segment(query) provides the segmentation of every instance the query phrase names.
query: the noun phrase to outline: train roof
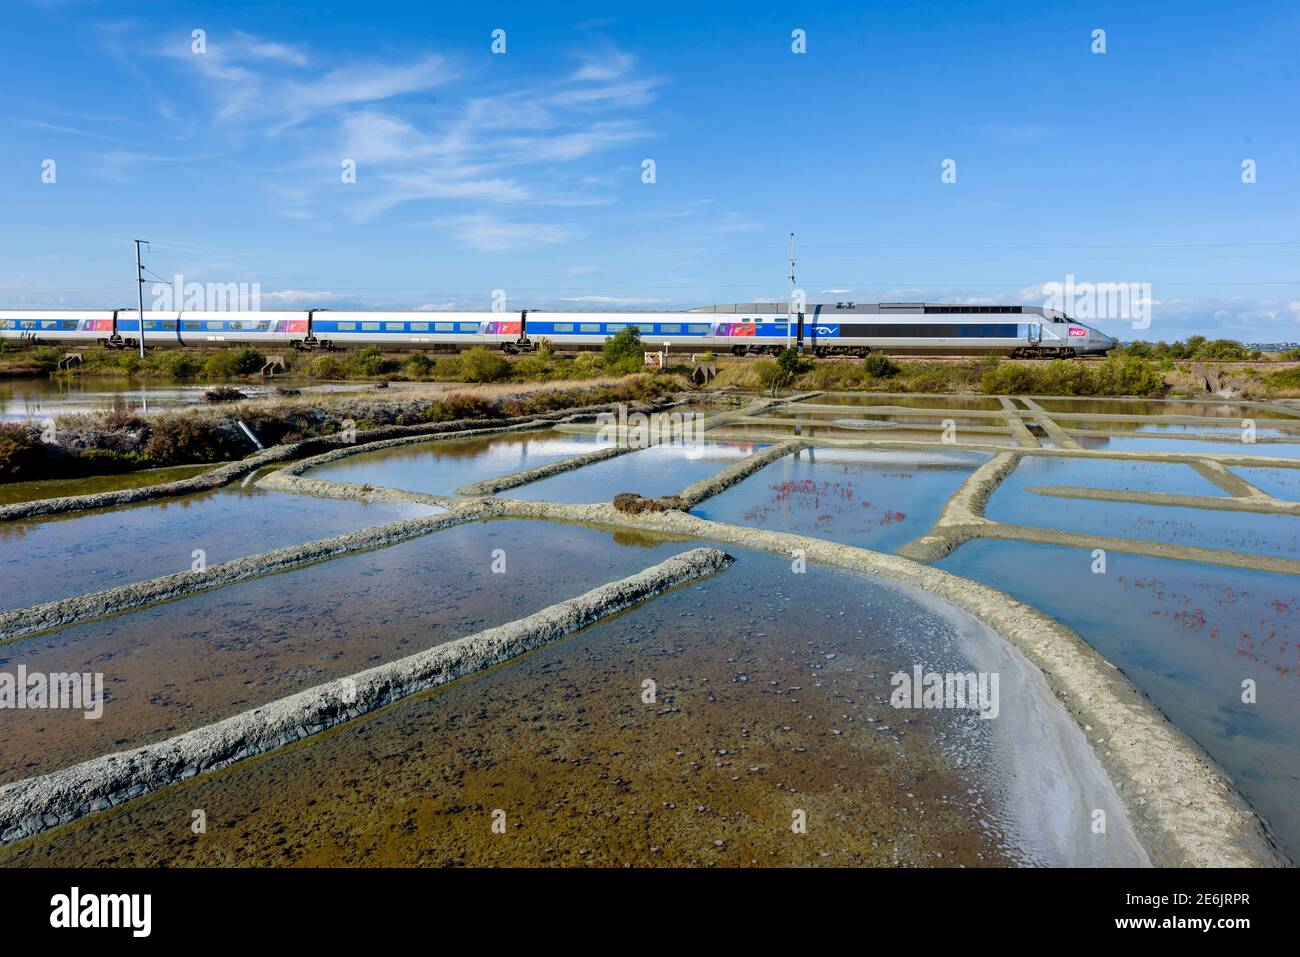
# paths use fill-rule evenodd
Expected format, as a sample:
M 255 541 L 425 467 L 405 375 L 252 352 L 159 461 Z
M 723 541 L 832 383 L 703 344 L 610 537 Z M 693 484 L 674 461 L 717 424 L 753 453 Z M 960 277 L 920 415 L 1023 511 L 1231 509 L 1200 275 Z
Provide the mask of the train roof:
M 1015 305 L 962 305 L 916 302 L 876 303 L 837 302 L 817 304 L 809 303 L 804 307 L 805 315 L 820 309 L 822 313 L 879 314 L 885 313 L 892 314 L 906 313 L 923 314 L 1025 314 L 1044 315 L 1043 307 Z M 788 306 L 783 302 L 717 304 L 692 308 L 687 312 L 730 314 L 786 314 Z

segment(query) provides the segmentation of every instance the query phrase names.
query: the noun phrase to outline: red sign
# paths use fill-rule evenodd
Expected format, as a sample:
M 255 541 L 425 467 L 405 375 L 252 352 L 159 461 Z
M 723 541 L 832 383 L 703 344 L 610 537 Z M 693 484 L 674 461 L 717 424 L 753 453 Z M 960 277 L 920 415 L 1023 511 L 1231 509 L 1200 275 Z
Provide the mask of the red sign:
M 1084 328 L 1071 326 L 1073 327 L 1069 327 L 1068 334 L 1069 337 L 1087 337 L 1087 330 Z

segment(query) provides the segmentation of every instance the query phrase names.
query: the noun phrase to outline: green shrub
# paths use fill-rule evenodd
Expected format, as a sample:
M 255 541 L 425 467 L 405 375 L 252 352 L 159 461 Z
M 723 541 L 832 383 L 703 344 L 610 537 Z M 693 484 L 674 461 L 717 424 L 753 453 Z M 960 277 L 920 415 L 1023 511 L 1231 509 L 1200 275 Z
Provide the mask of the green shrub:
M 1137 357 L 1109 357 L 1094 368 L 1094 394 L 1110 396 L 1145 396 L 1163 392 L 1165 385 L 1164 377 L 1152 364 Z
M 306 373 L 308 377 L 316 379 L 335 380 L 344 378 L 344 369 L 338 359 L 330 355 L 320 355 L 313 358 L 306 367 Z
M 758 383 L 762 389 L 769 390 L 774 393 L 779 389 L 786 387 L 793 381 L 793 374 L 781 366 L 780 362 L 776 360 L 764 359 L 754 363 L 754 370 Z
M 495 418 L 499 414 L 496 405 L 489 399 L 479 396 L 462 393 L 454 393 L 432 403 L 426 416 L 430 422 L 443 422 L 465 419 Z
M 1300 389 L 1300 366 L 1271 372 L 1264 376 L 1266 384 L 1271 388 L 1285 390 L 1291 390 Z
M 515 362 L 513 372 L 515 378 L 527 381 L 545 381 L 556 376 L 556 370 L 553 355 L 549 348 L 543 347 Z
M 202 421 L 191 415 L 180 414 L 154 417 L 150 423 L 150 436 L 145 447 L 145 452 L 151 459 L 163 464 L 181 464 L 194 461 L 209 462 L 239 456 L 248 451 L 244 444 L 228 440 L 215 430 L 209 422 Z
M 644 367 L 644 346 L 639 328 L 632 324 L 619 331 L 615 336 L 606 338 L 603 349 L 603 354 L 607 367 L 617 366 L 624 367 L 634 358 L 638 367 Z
M 1165 387 L 1164 377 L 1152 363 L 1133 355 L 1108 357 L 1099 364 L 1091 365 L 1065 360 L 1053 360 L 1032 365 L 1007 363 L 988 369 L 981 378 L 981 387 L 988 394 L 1028 394 L 1051 395 L 1145 396 L 1162 392 Z
M 0 479 L 7 481 L 15 481 L 38 477 L 44 466 L 46 457 L 26 426 L 15 423 L 0 423 Z
M 869 375 L 876 378 L 891 378 L 897 375 L 900 371 L 899 367 L 885 354 L 873 352 L 867 355 L 863 361 L 862 366 L 865 372 Z
M 1020 394 L 1031 393 L 1036 390 L 1036 378 L 1032 370 L 1027 366 L 1015 364 L 1005 364 L 986 371 L 981 378 L 981 384 L 984 391 L 991 394 Z
M 571 370 L 577 377 L 590 378 L 603 374 L 603 359 L 600 354 L 593 352 L 580 352 L 574 358 L 571 365 Z
M 1294 348 L 1285 351 L 1279 354 L 1278 359 L 1285 361 L 1293 361 L 1300 360 L 1300 348 Z
M 191 351 L 179 350 L 165 350 L 146 354 L 146 367 L 164 376 L 180 379 L 193 377 L 199 373 L 202 367 L 201 356 Z
M 406 375 L 413 379 L 424 379 L 430 377 L 435 365 L 434 357 L 423 351 L 416 351 L 408 355 L 403 364 Z
M 350 375 L 364 378 L 373 378 L 385 375 L 396 370 L 397 366 L 396 362 L 385 357 L 378 346 L 370 345 L 350 355 L 347 361 L 347 367 Z
M 259 372 L 266 360 L 263 355 L 249 345 L 236 349 L 222 350 L 205 357 L 202 367 L 202 376 L 209 379 L 219 379 L 236 377 Z
M 511 370 L 510 363 L 501 355 L 482 346 L 476 346 L 461 355 L 461 380 L 473 383 L 487 383 L 503 380 L 509 376 Z

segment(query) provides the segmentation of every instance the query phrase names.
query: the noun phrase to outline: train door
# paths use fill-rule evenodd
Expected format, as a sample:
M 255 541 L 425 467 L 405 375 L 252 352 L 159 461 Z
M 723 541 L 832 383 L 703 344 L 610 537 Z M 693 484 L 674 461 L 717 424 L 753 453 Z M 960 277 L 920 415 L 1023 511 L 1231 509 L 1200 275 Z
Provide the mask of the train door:
M 1035 346 L 1041 343 L 1042 335 L 1041 325 L 1038 323 L 1028 323 L 1027 340 L 1029 344 Z

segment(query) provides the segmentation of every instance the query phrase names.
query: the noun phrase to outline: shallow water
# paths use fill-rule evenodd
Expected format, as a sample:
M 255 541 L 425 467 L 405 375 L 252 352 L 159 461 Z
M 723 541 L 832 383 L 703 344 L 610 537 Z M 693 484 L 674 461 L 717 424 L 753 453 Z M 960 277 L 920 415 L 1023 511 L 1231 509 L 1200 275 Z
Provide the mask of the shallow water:
M 1258 487 L 1263 491 L 1279 499 L 1291 501 L 1300 501 L 1300 469 L 1286 468 L 1234 468 L 1230 470 Z
M 1190 439 L 1172 439 L 1149 436 L 1096 437 L 1092 436 L 1073 436 L 1079 445 L 1088 449 L 1165 453 L 1210 453 L 1300 459 L 1300 443 L 1290 442 L 1263 442 L 1245 443 L 1240 441 L 1240 432 L 1236 440 L 1226 439 L 1221 442 Z
M 1050 500 L 1023 491 L 1030 486 L 1056 485 L 1207 496 L 1224 496 L 1225 492 L 1190 466 L 1179 463 L 1154 463 L 1079 457 L 1026 455 L 996 489 L 990 499 L 989 506 L 1003 507 L 1018 503 L 1034 511 L 1050 506 Z
M 1115 553 L 1109 555 L 1106 574 L 1092 574 L 1093 556 L 1088 550 L 1016 542 L 976 541 L 964 545 L 938 565 L 943 569 L 996 586 L 1071 626 L 1140 688 L 1179 726 L 1210 753 L 1270 823 L 1293 860 L 1300 860 L 1300 811 L 1294 798 L 1300 791 L 1300 605 L 1300 578 Z M 1256 681 L 1257 704 L 1242 703 L 1242 681 Z
M 830 426 L 867 423 L 894 423 L 902 426 L 927 424 L 940 425 L 952 421 L 959 427 L 968 426 L 1002 426 L 1002 420 L 994 417 L 963 416 L 958 413 L 947 413 L 938 409 L 934 415 L 927 415 L 876 413 L 868 409 L 847 409 L 835 412 L 801 412 L 796 408 L 792 410 L 781 410 L 771 413 L 773 417 L 798 421 L 811 425 Z
M 654 445 L 503 492 L 501 496 L 532 501 L 548 501 L 564 503 L 586 503 L 609 502 L 619 493 L 632 492 L 649 497 L 672 495 L 765 447 L 762 443 L 747 442 L 700 441 L 695 443 Z
M 864 576 L 817 567 L 793 576 L 785 559 L 738 550 L 735 567 L 498 668 L 399 704 L 324 735 L 82 822 L 54 837 L 1 855 L 4 864 L 335 865 L 522 866 L 985 865 L 1043 861 L 1036 837 L 1021 835 L 1004 799 L 1026 776 L 1005 774 L 993 726 L 969 710 L 893 709 L 891 674 L 916 664 L 939 673 L 968 669 L 953 622 Z M 190 808 L 204 807 L 210 828 L 202 837 L 189 833 Z M 807 834 L 792 831 L 795 811 L 806 813 Z M 1070 829 L 1086 836 L 1088 815 L 1080 812 Z M 504 813 L 505 834 L 492 833 L 493 814 Z M 1023 693 L 1009 674 L 1002 698 Z M 642 700 L 646 679 L 656 682 L 653 702 Z M 1023 743 L 1034 729 L 1008 728 Z
M 188 730 L 319 684 L 528 614 L 634 572 L 683 550 L 680 543 L 634 534 L 617 536 L 583 527 L 519 521 L 500 521 L 449 528 L 400 544 L 246 582 L 172 602 L 0 646 L 0 669 L 13 675 L 21 664 L 31 673 L 102 673 L 108 698 L 102 719 L 86 720 L 79 711 L 6 711 L 0 726 L 0 782 L 28 776 Z
M 90 494 L 175 482 L 217 467 L 222 463 L 199 464 L 147 469 L 115 474 L 63 479 L 48 479 L 0 484 L 0 505 L 34 501 L 42 499 Z
M 1026 485 L 1049 483 L 1025 480 L 1024 476 L 1013 484 L 1009 478 L 990 498 L 984 514 L 995 521 L 1101 536 L 1127 538 L 1230 551 L 1241 554 L 1256 554 L 1290 558 L 1300 558 L 1300 517 L 1057 497 L 1018 491 Z M 1141 490 L 1174 491 L 1171 485 Z
M 157 500 L 120 507 L 0 523 L 0 609 L 16 608 L 191 570 L 200 549 L 204 563 L 212 565 L 277 548 L 440 511 L 437 507 L 400 504 L 367 504 L 264 491 L 250 486 L 231 485 L 202 494 Z
M 1240 442 L 1243 431 L 1239 425 L 1228 426 L 1139 422 L 1126 422 L 1064 419 L 1054 416 L 1054 421 L 1063 428 L 1136 434 L 1167 435 L 1177 436 L 1195 434 L 1222 435 L 1226 438 Z M 1259 438 L 1285 438 L 1294 436 L 1295 432 L 1272 427 L 1256 427 L 1254 435 Z M 1178 451 L 1179 445 L 1171 442 L 1167 447 L 1170 451 Z
M 741 440 L 745 439 L 758 440 L 764 438 L 815 438 L 866 441 L 924 442 L 943 447 L 941 429 L 924 430 L 903 428 L 867 429 L 840 428 L 793 423 L 789 426 L 774 425 L 763 426 L 725 425 L 708 433 L 711 437 Z M 1015 440 L 1006 432 L 978 432 L 964 431 L 958 426 L 954 437 L 959 442 L 1006 446 L 1015 446 Z
M 596 436 L 541 430 L 470 439 L 444 440 L 394 447 L 348 457 L 304 472 L 308 478 L 395 488 L 432 494 L 450 495 L 457 487 L 500 477 L 551 462 L 596 451 Z
M 971 396 L 911 396 L 904 394 L 872 395 L 826 393 L 801 401 L 808 405 L 841 405 L 859 407 L 866 409 L 873 406 L 889 406 L 926 409 L 964 409 L 994 411 L 1002 410 L 1001 403 L 995 398 Z
M 224 386 L 237 389 L 251 398 L 273 394 L 276 387 L 301 387 L 310 384 L 291 380 L 277 380 L 272 384 L 251 384 L 247 382 L 145 382 L 124 378 L 102 377 L 69 378 L 50 378 L 10 380 L 0 381 L 0 420 L 17 421 L 116 409 L 130 409 L 143 414 L 180 409 L 205 404 L 204 394 L 211 389 Z
M 813 448 L 775 462 L 719 495 L 696 506 L 691 513 L 710 520 L 817 537 L 887 552 L 928 531 L 950 496 L 989 455 L 985 453 L 901 452 Z
M 1204 402 L 1186 402 L 1162 400 L 1053 397 L 1036 399 L 1037 404 L 1052 412 L 1071 413 L 1216 417 L 1233 419 L 1250 418 L 1295 418 L 1299 417 L 1270 409 L 1260 409 L 1240 404 Z

